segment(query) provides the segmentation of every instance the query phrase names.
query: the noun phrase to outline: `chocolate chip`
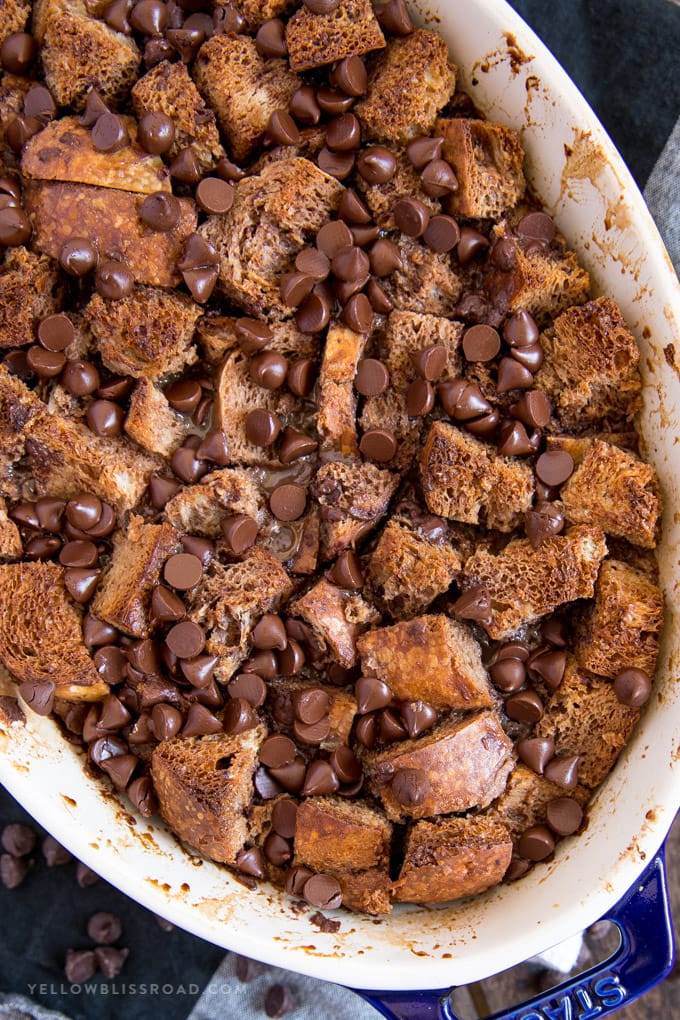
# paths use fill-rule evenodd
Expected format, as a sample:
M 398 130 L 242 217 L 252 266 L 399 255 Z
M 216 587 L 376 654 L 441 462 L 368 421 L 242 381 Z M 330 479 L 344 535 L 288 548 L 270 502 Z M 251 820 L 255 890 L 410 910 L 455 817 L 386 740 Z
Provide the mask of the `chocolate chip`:
M 16 858 L 10 854 L 2 854 L 0 857 L 0 880 L 5 888 L 10 889 L 17 888 L 24 880 L 33 864 L 33 860 Z
M 409 385 L 406 392 L 406 406 L 407 414 L 411 417 L 421 417 L 429 413 L 433 409 L 435 401 L 435 390 L 431 383 L 426 380 L 421 378 L 413 381 Z
M 29 368 L 42 379 L 54 378 L 61 373 L 66 362 L 65 356 L 60 352 L 52 352 L 36 345 L 29 348 L 26 355 Z
M 194 687 L 202 690 L 208 688 L 212 681 L 213 677 L 214 669 L 218 661 L 218 657 L 208 654 L 204 654 L 188 660 L 181 660 L 180 665 L 182 673 L 188 682 Z M 219 698 L 215 707 L 222 703 Z
M 94 270 L 98 261 L 98 254 L 95 245 L 89 240 L 85 238 L 72 238 L 63 244 L 59 254 L 59 262 L 63 269 L 72 276 L 81 277 Z
M 541 719 L 544 713 L 544 706 L 536 691 L 526 690 L 511 695 L 505 702 L 505 710 L 509 718 L 519 722 L 534 723 Z
M 68 521 L 75 527 L 86 531 L 97 524 L 101 518 L 103 510 L 103 504 L 97 496 L 89 493 L 82 493 L 65 504 L 65 514 Z
M 3 828 L 0 838 L 1 844 L 5 851 L 15 857 L 24 857 L 28 855 L 35 849 L 37 838 L 35 831 L 28 826 L 20 823 L 11 823 Z
M 342 152 L 356 150 L 361 145 L 361 127 L 358 119 L 354 113 L 347 113 L 329 121 L 326 130 L 326 143 L 329 149 Z
M 178 709 L 171 705 L 162 703 L 158 703 L 153 706 L 151 713 L 151 723 L 154 736 L 158 741 L 162 741 L 170 739 L 178 734 L 182 728 L 183 722 L 183 718 Z
M 322 86 L 316 90 L 316 100 L 321 110 L 329 116 L 338 116 L 348 111 L 355 102 L 355 98 L 336 88 Z
M 545 243 L 549 243 L 554 239 L 556 232 L 555 224 L 551 218 L 547 214 L 540 212 L 526 214 L 519 222 L 516 228 L 518 234 L 523 237 L 537 240 Z
M 408 158 L 416 170 L 422 170 L 430 163 L 434 160 L 440 159 L 444 141 L 444 137 L 438 137 L 420 136 L 409 143 L 406 150 Z
M 241 348 L 246 354 L 250 355 L 265 348 L 273 337 L 272 331 L 267 324 L 256 319 L 244 317 L 234 321 L 234 329 Z
M 280 297 L 284 304 L 291 308 L 297 308 L 311 292 L 314 286 L 314 279 L 303 272 L 297 271 L 283 274 L 280 279 L 279 286 Z
M 483 585 L 476 585 L 467 590 L 453 603 L 452 610 L 455 615 L 462 619 L 468 619 L 486 626 L 490 625 L 493 619 L 490 596 L 488 591 Z
M 69 851 L 54 839 L 54 837 L 48 834 L 43 840 L 41 847 L 42 853 L 48 868 L 59 866 L 69 863 L 73 858 Z
M 463 379 L 456 379 L 440 384 L 437 388 L 437 394 L 446 413 L 457 420 L 465 422 L 488 413 L 493 409 L 483 396 L 477 385 L 468 383 Z
M 384 146 L 375 145 L 365 148 L 357 160 L 357 173 L 370 185 L 379 185 L 387 183 L 394 177 L 397 167 L 396 155 Z
M 55 533 L 60 533 L 62 526 L 62 517 L 66 505 L 64 500 L 47 497 L 43 497 L 35 503 L 35 510 L 40 527 L 45 530 Z
M 226 704 L 223 715 L 223 727 L 226 733 L 233 735 L 239 734 L 248 731 L 257 725 L 257 718 L 250 703 L 244 699 L 238 698 L 231 698 Z
M 101 946 L 94 949 L 94 953 L 97 965 L 102 974 L 108 979 L 113 979 L 119 975 L 129 954 L 129 948 L 116 948 L 109 946 Z
M 292 697 L 292 706 L 297 720 L 306 725 L 311 726 L 322 721 L 327 717 L 330 705 L 330 698 L 327 692 L 320 688 L 309 688 L 295 691 Z
M 277 352 L 265 351 L 252 356 L 249 366 L 249 375 L 253 382 L 269 390 L 279 389 L 285 381 L 288 367 L 285 357 Z
M 179 483 L 173 479 L 163 477 L 156 474 L 152 474 L 149 479 L 149 497 L 155 509 L 162 510 L 170 499 L 178 492 L 181 487 Z
M 266 877 L 266 872 L 264 859 L 261 851 L 257 846 L 239 851 L 235 860 L 235 864 L 238 870 L 243 874 L 262 879 Z
M 334 877 L 323 874 L 317 874 L 308 879 L 305 883 L 303 892 L 305 898 L 310 905 L 325 909 L 336 909 L 342 905 L 342 893 L 340 885 Z
M 391 785 L 391 790 L 398 803 L 408 809 L 418 806 L 426 800 L 430 791 L 430 783 L 427 774 L 422 770 L 415 768 L 400 768 L 395 772 Z
M 223 728 L 222 724 L 219 719 L 204 706 L 198 703 L 194 703 L 189 707 L 182 731 L 182 737 L 201 736 L 222 732 Z
M 381 286 L 376 279 L 371 279 L 367 285 L 366 290 L 366 294 L 375 312 L 379 314 L 386 315 L 390 313 L 393 309 L 393 304 Z
M 182 29 L 171 28 L 165 31 L 165 39 L 180 56 L 184 64 L 188 64 L 193 61 L 206 37 L 206 33 L 203 29 L 188 27 L 191 19 L 187 19 Z M 224 15 L 224 8 L 214 9 L 214 17 L 221 19 Z M 210 24 L 210 34 L 212 35 L 213 20 L 207 15 L 199 16 L 207 19 L 203 24 Z M 226 19 L 220 23 L 226 24 Z
M 194 300 L 198 303 L 205 303 L 211 295 L 217 281 L 219 269 L 219 258 L 214 248 L 200 234 L 194 233 L 189 236 L 186 243 L 182 259 L 178 264 L 179 271 Z
M 520 855 L 528 860 L 536 862 L 543 861 L 553 853 L 555 846 L 555 840 L 549 829 L 542 825 L 537 825 L 526 830 L 519 839 L 518 848 Z
M 497 391 L 499 394 L 510 391 L 514 389 L 527 389 L 533 385 L 533 377 L 532 373 L 515 359 L 511 357 L 503 357 L 499 364 L 497 382 Z
M 411 197 L 398 200 L 393 209 L 394 220 L 399 230 L 411 237 L 416 238 L 421 237 L 425 232 L 428 226 L 430 218 L 429 209 L 419 200 Z
M 197 449 L 188 445 L 184 445 L 173 452 L 170 461 L 170 465 L 174 473 L 183 481 L 189 484 L 197 482 L 203 474 L 207 473 L 209 469 L 205 462 L 200 461 L 196 455 Z
M 165 393 L 166 398 L 171 407 L 175 410 L 185 414 L 191 414 L 197 408 L 202 396 L 202 389 L 200 385 L 196 380 L 180 379 L 172 383 L 166 388 Z
M 458 190 L 458 180 L 450 164 L 442 159 L 434 159 L 422 169 L 421 180 L 423 189 L 428 196 L 434 198 L 440 198 Z
M 252 630 L 251 639 L 254 647 L 259 650 L 282 650 L 286 648 L 288 640 L 283 622 L 279 616 L 271 613 L 265 613 Z
M 81 862 L 77 862 L 76 869 L 76 879 L 80 888 L 88 888 L 100 881 L 99 876 L 91 869 L 86 865 Z
M 530 439 L 524 425 L 518 421 L 507 420 L 501 424 L 499 434 L 498 453 L 505 456 L 526 456 L 536 452 L 537 445 L 535 432 Z
M 129 266 L 124 262 L 108 259 L 98 263 L 95 278 L 95 286 L 98 292 L 103 298 L 111 300 L 119 300 L 131 295 L 134 285 L 134 276 Z
M 24 559 L 28 561 L 34 560 L 49 559 L 60 549 L 61 543 L 59 539 L 55 537 L 40 536 L 29 539 L 24 546 Z
M 131 782 L 127 788 L 126 791 L 128 797 L 136 809 L 144 817 L 150 817 L 158 811 L 158 802 L 155 795 L 150 778 L 147 776 L 141 776 Z
M 355 190 L 351 188 L 346 188 L 341 198 L 338 208 L 338 216 L 340 220 L 349 224 L 366 225 L 371 223 L 371 214 L 367 207 L 357 194 Z M 352 244 L 351 239 L 346 243 Z
M 88 935 L 94 942 L 106 945 L 110 945 L 119 939 L 122 933 L 122 923 L 119 917 L 113 913 L 101 911 L 94 914 L 90 917 L 87 923 L 87 931 Z
M 64 970 L 66 978 L 71 984 L 80 984 L 92 978 L 96 971 L 97 967 L 97 963 L 94 951 L 86 950 L 67 949 Z
M 330 758 L 330 763 L 341 783 L 346 784 L 356 783 L 361 777 L 362 772 L 360 763 L 351 748 L 345 745 L 338 745 L 332 752 Z
M 241 698 L 245 700 L 255 708 L 260 707 L 264 704 L 267 694 L 267 687 L 261 677 L 254 673 L 240 673 L 229 682 L 228 687 L 229 695 L 233 698 Z
M 246 437 L 250 443 L 260 447 L 270 446 L 277 438 L 281 430 L 281 422 L 277 415 L 263 409 L 256 409 L 249 412 L 246 417 L 245 426 Z
M 321 251 L 315 247 L 307 247 L 298 254 L 295 261 L 295 265 L 298 272 L 317 281 L 321 281 L 327 278 L 330 272 L 330 259 Z
M 215 172 L 218 176 L 227 181 L 236 182 L 240 180 L 245 176 L 245 172 L 239 167 L 231 161 L 226 158 L 222 158 L 215 166 Z
M 365 397 L 377 396 L 383 393 L 388 388 L 390 381 L 388 370 L 382 362 L 373 358 L 366 358 L 359 361 L 354 381 L 354 386 L 358 393 Z
M 139 217 L 146 226 L 155 231 L 168 232 L 174 229 L 180 219 L 181 213 L 181 207 L 177 198 L 170 194 L 163 192 L 157 192 L 144 198 L 138 209 Z
M 368 459 L 380 463 L 386 463 L 393 459 L 397 450 L 397 439 L 389 429 L 371 428 L 362 435 L 359 446 L 361 453 Z
M 279 458 L 282 464 L 286 464 L 291 463 L 314 452 L 318 446 L 317 441 L 303 433 L 289 427 L 284 430 L 279 447 Z
M 547 485 L 553 487 L 559 487 L 570 477 L 574 469 L 574 462 L 572 456 L 565 450 L 551 450 L 540 455 L 536 462 L 535 468 L 537 476 Z
M 188 590 L 196 586 L 202 577 L 203 567 L 200 559 L 192 554 L 178 553 L 169 557 L 164 566 L 164 577 L 167 583 L 178 590 Z
M 450 252 L 459 242 L 460 232 L 457 222 L 451 217 L 447 215 L 436 215 L 431 218 L 423 235 L 423 239 L 430 249 L 437 253 L 442 254 Z
M 79 124 L 85 127 L 91 128 L 102 115 L 110 112 L 109 108 L 97 90 L 93 88 L 87 93 L 85 108 L 79 119 Z
M 104 22 L 115 31 L 125 34 L 130 34 L 131 30 L 131 26 L 128 20 L 128 16 L 130 4 L 129 0 L 113 0 L 103 10 L 102 15 Z
M 110 731 L 120 730 L 130 723 L 132 717 L 129 711 L 115 695 L 111 694 L 103 700 L 101 714 L 97 725 L 102 729 Z
M 60 382 L 68 392 L 77 397 L 87 396 L 95 392 L 100 387 L 100 377 L 96 366 L 90 362 L 77 360 L 67 362 L 61 375 Z
M 56 687 L 53 681 L 35 681 L 29 680 L 19 684 L 19 692 L 23 700 L 36 714 L 45 716 L 50 714 L 53 707 Z
M 357 97 L 364 95 L 367 90 L 368 77 L 365 65 L 359 56 L 351 55 L 344 58 L 332 67 L 329 76 L 330 84 L 350 96 Z
M 361 677 L 355 684 L 355 697 L 357 701 L 357 711 L 363 715 L 386 707 L 392 702 L 392 692 L 387 684 L 375 677 Z
M 36 118 L 25 115 L 10 115 L 7 119 L 4 127 L 5 141 L 8 147 L 17 154 L 21 153 L 28 140 L 40 131 L 44 126 L 41 121 Z M 18 212 L 23 212 L 12 202 L 8 202 L 4 206 L 16 208 Z
M 256 520 L 247 515 L 239 514 L 222 519 L 220 523 L 229 550 L 236 555 L 240 555 L 253 546 L 259 530 Z
M 351 231 L 347 224 L 341 220 L 330 221 L 320 228 L 316 235 L 316 247 L 329 259 L 333 259 L 339 252 L 351 247 L 353 242 Z
M 239 981 L 243 983 L 249 983 L 265 972 L 266 966 L 258 961 L 242 956 L 236 956 L 236 976 Z
M 294 638 L 289 638 L 288 643 L 286 648 L 278 654 L 278 671 L 281 676 L 289 676 L 297 674 L 302 668 L 305 662 L 305 654 L 300 644 Z
M 287 146 L 300 144 L 302 137 L 298 128 L 291 115 L 284 109 L 278 109 L 273 111 L 268 120 L 266 130 L 266 134 L 270 141 L 275 144 Z
M 415 370 L 421 378 L 430 382 L 435 382 L 441 375 L 446 367 L 448 359 L 446 349 L 442 344 L 434 344 L 412 354 L 412 358 Z
M 228 445 L 226 437 L 221 430 L 212 430 L 206 433 L 196 451 L 196 457 L 200 460 L 207 460 L 219 466 L 226 466 L 230 461 L 230 457 Z
M 18 75 L 23 75 L 30 69 L 38 54 L 38 43 L 32 35 L 24 32 L 12 32 L 5 38 L 0 49 L 0 61 L 4 69 L 11 74 Z
M 201 169 L 195 151 L 189 146 L 180 150 L 169 166 L 170 175 L 175 179 L 185 184 L 192 185 L 197 184 L 201 177 Z
M 583 819 L 583 810 L 579 803 L 572 798 L 560 797 L 549 801 L 546 805 L 546 820 L 551 829 L 559 836 L 565 836 L 575 833 L 581 826 Z
M 537 390 L 529 390 L 516 402 L 510 406 L 510 413 L 517 419 L 534 428 L 544 428 L 550 420 L 552 409 L 551 402 L 544 392 Z
M 519 310 L 507 319 L 503 328 L 503 337 L 510 346 L 521 348 L 535 345 L 538 339 L 539 333 L 535 320 L 526 310 Z
M 493 327 L 482 324 L 471 326 L 465 331 L 462 342 L 463 353 L 468 361 L 479 362 L 487 362 L 492 360 L 496 357 L 500 350 L 501 343 L 499 334 Z
M 107 645 L 96 650 L 93 660 L 95 668 L 100 677 L 108 684 L 113 685 L 120 683 L 125 677 L 126 673 L 127 659 L 122 649 L 113 645 Z
M 553 758 L 544 769 L 544 777 L 556 785 L 566 789 L 575 789 L 578 784 L 578 765 L 579 759 L 577 755 L 572 755 L 559 758 Z
M 106 437 L 116 437 L 122 434 L 125 411 L 117 404 L 107 400 L 95 400 L 88 408 L 86 414 L 87 423 L 92 432 L 99 436 Z
M 296 754 L 296 750 L 295 745 L 291 739 L 281 734 L 276 734 L 266 738 L 261 747 L 260 752 L 260 761 L 267 767 L 271 769 L 278 769 L 294 762 Z
M 338 790 L 340 783 L 329 761 L 317 759 L 308 764 L 301 792 L 303 796 L 322 795 L 332 794 Z
M 489 247 L 489 241 L 483 234 L 471 227 L 464 225 L 461 229 L 461 234 L 457 250 L 458 258 L 461 266 L 465 266 Z
M 376 15 L 381 26 L 387 31 L 398 36 L 404 36 L 409 34 L 413 31 L 415 27 L 407 7 L 405 0 L 388 0 L 388 2 L 376 7 Z
M 554 755 L 555 747 L 553 739 L 549 737 L 533 737 L 518 741 L 516 748 L 520 760 L 536 773 L 542 776 L 548 763 Z
M 175 656 L 181 659 L 193 659 L 203 651 L 205 644 L 205 635 L 200 626 L 192 621 L 183 620 L 172 627 L 166 636 L 166 643 Z
M 126 399 L 130 394 L 134 384 L 134 380 L 126 376 L 112 376 L 99 386 L 97 393 L 100 398 L 116 401 L 121 401 Z
M 532 373 L 536 373 L 541 366 L 544 360 L 544 354 L 540 345 L 536 344 L 525 347 L 515 347 L 511 349 L 510 356 L 517 362 Z
M 364 580 L 360 562 L 358 556 L 352 550 L 346 550 L 340 554 L 330 570 L 330 578 L 338 586 L 351 590 L 360 590 L 363 586 Z
M 619 672 L 614 681 L 614 692 L 619 703 L 631 708 L 640 708 L 649 700 L 652 685 L 650 677 L 642 670 L 635 667 L 628 667 Z
M 138 141 L 147 152 L 154 155 L 163 155 L 171 149 L 175 141 L 175 128 L 172 119 L 161 111 L 154 111 L 143 115 L 139 122 L 138 129 Z
M 97 587 L 101 574 L 99 569 L 70 568 L 65 570 L 64 575 L 64 586 L 75 602 L 82 605 L 86 604 L 93 596 Z
M 545 541 L 562 532 L 565 524 L 564 516 L 555 504 L 545 501 L 539 501 L 532 510 L 524 512 L 524 523 L 525 533 L 534 549 L 540 548 Z
M 306 764 L 304 759 L 301 755 L 296 754 L 295 759 L 291 762 L 280 767 L 275 767 L 271 769 L 271 774 L 278 784 L 278 793 L 280 793 L 282 788 L 291 793 L 295 794 L 301 791 L 305 779 L 306 771 Z
M 422 701 L 415 701 L 402 704 L 400 708 L 400 714 L 401 720 L 410 738 L 416 738 L 433 726 L 437 719 L 437 712 L 432 706 Z
M 278 520 L 288 522 L 299 519 L 305 511 L 307 500 L 307 492 L 303 486 L 292 483 L 278 485 L 273 491 L 269 499 L 269 504 L 271 511 Z
M 336 10 L 340 3 L 340 0 L 304 0 L 304 5 L 311 13 L 319 15 L 326 15 L 331 13 Z
M 511 693 L 517 691 L 524 685 L 526 677 L 526 671 L 524 663 L 520 660 L 515 658 L 504 658 L 492 664 L 489 668 L 489 673 L 492 681 L 497 688 L 505 693 Z
M 379 718 L 379 731 L 381 740 L 386 743 L 396 742 L 405 739 L 407 735 L 406 729 L 396 711 L 391 708 L 387 708 L 380 713 Z
M 289 102 L 288 110 L 299 123 L 312 126 L 318 124 L 321 116 L 321 110 L 317 102 L 316 95 L 316 91 L 312 85 L 306 84 L 302 84 L 293 94 Z
M 355 160 L 355 153 L 352 151 L 334 151 L 325 145 L 319 152 L 317 158 L 317 162 L 320 169 L 327 174 L 334 177 L 339 180 L 344 180 L 351 173 L 354 168 Z
M 260 54 L 265 57 L 285 57 L 287 54 L 287 47 L 285 39 L 285 26 L 283 22 L 280 18 L 275 18 L 264 22 L 259 28 L 256 34 L 255 39 L 257 49 Z
M 169 16 L 167 4 L 159 0 L 138 0 L 130 14 L 130 23 L 134 29 L 144 35 L 151 36 L 157 36 L 162 35 L 168 25 Z
M 101 114 L 91 129 L 92 146 L 98 151 L 104 153 L 114 153 L 129 145 L 130 139 L 126 124 L 117 114 L 107 112 Z

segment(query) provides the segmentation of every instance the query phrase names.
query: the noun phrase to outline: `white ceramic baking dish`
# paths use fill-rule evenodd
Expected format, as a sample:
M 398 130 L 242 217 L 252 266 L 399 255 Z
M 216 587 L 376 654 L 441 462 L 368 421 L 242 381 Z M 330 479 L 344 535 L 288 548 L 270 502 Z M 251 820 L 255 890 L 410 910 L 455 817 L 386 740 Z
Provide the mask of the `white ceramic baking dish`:
M 591 806 L 586 833 L 560 843 L 554 860 L 514 885 L 502 886 L 468 902 L 434 908 L 404 906 L 382 921 L 339 913 L 339 932 L 321 934 L 303 911 L 268 886 L 251 893 L 220 867 L 188 855 L 158 820 L 135 819 L 104 787 L 84 774 L 80 757 L 59 735 L 51 722 L 28 713 L 28 725 L 0 733 L 0 781 L 46 829 L 101 875 L 147 907 L 211 942 L 286 968 L 364 989 L 442 988 L 481 979 L 546 949 L 605 915 L 639 877 L 658 850 L 680 804 L 680 623 L 678 616 L 680 525 L 680 361 L 679 287 L 659 235 L 630 174 L 582 97 L 543 45 L 503 0 L 433 0 L 419 15 L 446 37 L 463 84 L 483 111 L 519 131 L 526 151 L 529 180 L 592 275 L 596 293 L 608 293 L 619 303 L 641 345 L 645 395 L 642 431 L 646 452 L 660 474 L 666 507 L 660 565 L 668 612 L 657 686 L 632 742 Z M 530 1011 L 527 1020 L 545 1015 Z

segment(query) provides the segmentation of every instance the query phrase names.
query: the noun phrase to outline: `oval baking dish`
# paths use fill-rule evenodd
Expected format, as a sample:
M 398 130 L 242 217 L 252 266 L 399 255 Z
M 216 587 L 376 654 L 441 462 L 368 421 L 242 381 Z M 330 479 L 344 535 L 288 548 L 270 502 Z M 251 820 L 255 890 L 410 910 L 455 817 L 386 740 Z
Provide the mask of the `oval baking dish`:
M 605 915 L 637 881 L 658 850 L 680 804 L 680 623 L 677 609 L 680 586 L 680 464 L 675 439 L 680 433 L 680 371 L 672 345 L 680 330 L 680 288 L 657 231 L 630 174 L 581 95 L 542 44 L 503 0 L 475 0 L 474 4 L 435 0 L 420 9 L 421 20 L 437 29 L 447 41 L 462 83 L 485 114 L 518 130 L 527 154 L 527 178 L 592 276 L 595 293 L 614 297 L 641 345 L 644 407 L 641 425 L 644 450 L 660 476 L 666 506 L 663 541 L 659 551 L 662 585 L 667 599 L 667 619 L 656 686 L 629 747 L 591 804 L 587 829 L 578 839 L 560 842 L 553 861 L 539 867 L 519 883 L 503 885 L 469 901 L 433 907 L 401 906 L 384 921 L 340 913 L 340 931 L 322 934 L 309 921 L 313 908 L 303 910 L 267 885 L 247 890 L 224 869 L 189 855 L 158 819 L 131 819 L 126 807 L 83 771 L 83 758 L 61 738 L 53 722 L 30 713 L 26 725 L 0 729 L 0 781 L 45 828 L 103 877 L 152 910 L 213 943 L 286 968 L 364 989 L 442 988 L 478 980 L 539 953 Z

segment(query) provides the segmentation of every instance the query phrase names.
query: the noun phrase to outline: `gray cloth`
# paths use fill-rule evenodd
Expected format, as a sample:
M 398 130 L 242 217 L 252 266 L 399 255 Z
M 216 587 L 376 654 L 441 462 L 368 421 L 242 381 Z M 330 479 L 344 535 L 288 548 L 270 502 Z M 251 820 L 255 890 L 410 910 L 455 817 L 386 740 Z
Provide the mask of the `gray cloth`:
M 661 234 L 676 272 L 680 275 L 680 120 L 679 118 L 650 176 L 644 191 L 644 196 Z
M 0 994 L 0 1020 L 69 1020 L 63 1013 L 50 1010 L 19 994 Z

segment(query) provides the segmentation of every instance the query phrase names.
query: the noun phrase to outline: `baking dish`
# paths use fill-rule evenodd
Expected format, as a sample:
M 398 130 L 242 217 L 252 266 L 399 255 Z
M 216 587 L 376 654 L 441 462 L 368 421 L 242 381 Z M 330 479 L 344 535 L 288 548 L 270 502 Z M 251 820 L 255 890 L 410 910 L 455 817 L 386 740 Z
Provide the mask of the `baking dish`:
M 338 932 L 320 932 L 310 921 L 311 910 L 301 910 L 267 885 L 250 892 L 224 870 L 185 852 L 159 821 L 131 817 L 129 807 L 84 773 L 82 759 L 47 720 L 28 713 L 27 725 L 0 731 L 0 780 L 37 820 L 88 865 L 139 902 L 207 940 L 267 962 L 361 989 L 389 989 L 396 994 L 414 989 L 442 989 L 480 979 L 534 955 L 610 913 L 624 930 L 619 960 L 597 976 L 584 978 L 592 1003 L 580 998 L 580 1016 L 604 1016 L 670 967 L 671 947 L 661 862 L 657 854 L 680 803 L 680 627 L 675 604 L 680 583 L 680 455 L 674 441 L 680 433 L 680 372 L 673 347 L 680 315 L 680 289 L 657 232 L 633 180 L 582 97 L 542 44 L 502 0 L 475 0 L 475 4 L 441 0 L 420 8 L 421 20 L 436 27 L 448 42 L 462 82 L 485 113 L 519 130 L 525 148 L 529 180 L 592 275 L 595 291 L 614 297 L 642 345 L 644 384 L 643 439 L 646 453 L 660 474 L 666 506 L 660 565 L 668 612 L 657 687 L 628 749 L 591 805 L 588 828 L 578 839 L 562 841 L 551 864 L 539 866 L 524 880 L 452 906 L 401 906 L 386 920 L 340 914 Z M 398 995 L 388 998 L 399 1016 L 438 1016 L 442 1010 L 437 997 Z M 653 948 L 657 970 L 647 970 L 641 950 L 650 941 L 645 923 L 660 936 Z M 534 1003 L 507 1015 L 532 1020 L 552 1015 Z M 614 980 L 625 963 L 627 977 Z

